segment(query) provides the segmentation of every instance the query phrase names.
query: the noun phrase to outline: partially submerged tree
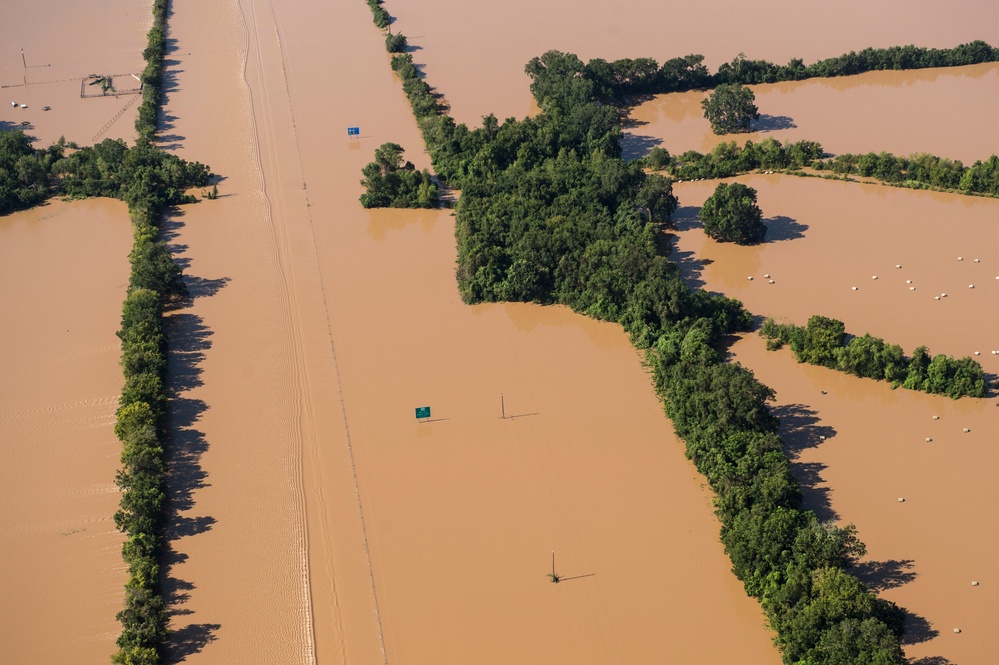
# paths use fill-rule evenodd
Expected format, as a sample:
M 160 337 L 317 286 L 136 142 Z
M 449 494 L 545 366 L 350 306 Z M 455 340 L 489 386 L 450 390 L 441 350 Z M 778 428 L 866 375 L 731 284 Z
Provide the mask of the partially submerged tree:
M 732 242 L 743 245 L 756 244 L 763 241 L 767 228 L 762 222 L 762 212 L 757 204 L 757 191 L 739 183 L 726 184 L 720 183 L 714 193 L 705 201 L 700 214 L 706 234 L 720 242 Z
M 751 122 L 760 117 L 755 101 L 755 95 L 752 90 L 738 83 L 720 84 L 702 103 L 705 118 L 709 121 L 715 134 L 725 134 L 745 131 L 749 131 Z

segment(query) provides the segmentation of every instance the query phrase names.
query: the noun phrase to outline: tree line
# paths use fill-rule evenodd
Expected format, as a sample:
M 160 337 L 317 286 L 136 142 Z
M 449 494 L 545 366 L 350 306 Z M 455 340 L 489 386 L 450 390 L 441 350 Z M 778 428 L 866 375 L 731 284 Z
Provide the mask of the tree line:
M 961 162 L 925 153 L 917 153 L 907 156 L 897 156 L 887 152 L 859 154 L 846 153 L 832 157 L 826 155 L 818 142 L 805 140 L 783 144 L 772 137 L 758 142 L 748 140 L 741 147 L 734 141 L 720 142 L 710 152 L 702 153 L 692 150 L 673 157 L 662 147 L 655 148 L 641 161 L 647 168 L 667 172 L 674 178 L 685 180 L 724 178 L 760 170 L 799 170 L 809 168 L 819 172 L 870 178 L 892 185 L 909 188 L 951 191 L 964 194 L 999 197 L 999 156 L 994 155 L 983 161 L 978 160 L 968 167 Z
M 787 65 L 779 65 L 768 61 L 747 59 L 743 54 L 720 66 L 714 75 L 703 63 L 704 55 L 694 54 L 670 59 L 660 64 L 653 58 L 629 58 L 612 61 L 591 59 L 580 74 L 593 82 L 597 99 L 607 102 L 619 102 L 633 95 L 669 93 L 711 88 L 724 84 L 741 84 L 746 85 L 845 76 L 883 70 L 908 70 L 960 66 L 999 61 L 999 49 L 979 40 L 947 49 L 922 48 L 911 45 L 885 48 L 869 48 L 818 61 L 808 66 L 799 58 L 791 59 Z
M 767 405 L 774 393 L 738 364 L 725 363 L 716 349 L 723 335 L 751 328 L 751 317 L 738 301 L 686 287 L 661 240 L 677 204 L 669 180 L 620 159 L 618 113 L 600 100 L 604 94 L 577 56 L 551 51 L 531 61 L 526 68 L 541 114 L 519 121 L 485 116 L 481 127 L 471 129 L 445 114 L 433 101 L 429 86 L 413 95 L 411 58 L 392 62 L 401 77 L 439 177 L 463 191 L 456 208 L 459 292 L 466 302 L 513 300 L 566 304 L 578 312 L 622 324 L 638 349 L 644 349 L 654 370 L 657 390 L 689 455 L 714 488 L 724 545 L 748 593 L 760 599 L 786 663 L 808 662 L 813 665 L 845 665 L 860 662 L 900 665 L 905 662 L 899 642 L 904 616 L 894 604 L 878 599 L 847 569 L 864 550 L 853 528 L 821 523 L 811 511 L 801 510 L 801 487 L 790 473 L 775 419 Z
M 32 207 L 39 204 L 50 195 L 49 178 L 53 163 L 62 157 L 63 143 L 55 143 L 46 150 L 39 150 L 32 147 L 32 139 L 19 130 L 0 130 L 0 215 Z
M 941 354 L 931 357 L 926 346 L 917 347 L 911 357 L 905 357 L 901 346 L 888 344 L 882 339 L 867 334 L 847 339 L 844 322 L 817 315 L 809 318 L 806 326 L 797 326 L 791 323 L 779 323 L 768 317 L 763 322 L 759 333 L 767 340 L 767 348 L 772 351 L 788 344 L 798 361 L 831 368 L 857 376 L 887 381 L 895 388 L 900 386 L 933 394 L 943 394 L 955 399 L 965 396 L 986 397 L 988 386 L 984 372 L 979 363 L 970 357 L 958 359 Z

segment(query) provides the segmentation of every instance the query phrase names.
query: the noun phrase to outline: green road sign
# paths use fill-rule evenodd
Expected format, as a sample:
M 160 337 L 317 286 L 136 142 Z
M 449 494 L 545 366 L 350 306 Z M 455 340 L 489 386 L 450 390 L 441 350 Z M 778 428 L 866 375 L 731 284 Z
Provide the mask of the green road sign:
M 430 418 L 431 414 L 431 409 L 428 405 L 423 407 L 416 407 L 415 412 L 417 419 L 425 419 Z

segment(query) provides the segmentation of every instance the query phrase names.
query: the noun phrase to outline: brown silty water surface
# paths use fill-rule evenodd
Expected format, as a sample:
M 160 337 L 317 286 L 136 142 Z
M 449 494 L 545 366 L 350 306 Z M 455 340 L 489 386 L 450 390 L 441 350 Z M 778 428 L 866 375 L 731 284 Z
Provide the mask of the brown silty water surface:
M 999 425 L 994 391 L 988 399 L 950 399 L 911 391 L 825 369 L 797 364 L 788 350 L 766 353 L 762 339 L 751 335 L 732 347 L 734 358 L 753 369 L 759 379 L 777 391 L 777 410 L 797 474 L 806 487 L 806 503 L 825 518 L 856 522 L 870 553 L 858 571 L 864 580 L 911 612 L 905 652 L 912 658 L 945 658 L 915 662 L 991 663 L 999 647 L 992 627 L 999 612 L 999 597 L 988 578 L 997 537 L 981 525 L 999 500 L 988 474 L 997 461 L 994 441 Z M 716 186 L 714 182 L 684 183 L 676 187 L 682 202 L 676 255 L 690 281 L 741 299 L 753 313 L 785 318 L 802 325 L 812 313 L 843 319 L 849 334 L 873 333 L 910 351 L 924 343 L 935 353 L 975 357 L 993 378 L 999 369 L 996 302 L 999 285 L 998 200 L 802 178 L 756 175 L 736 179 L 757 189 L 768 227 L 768 241 L 756 247 L 739 247 L 706 239 L 695 216 L 698 207 Z
M 637 125 L 626 130 L 622 145 L 625 158 L 643 157 L 654 144 L 662 146 L 675 156 L 689 150 L 708 152 L 721 142 L 734 141 L 741 147 L 748 139 L 757 142 L 771 137 L 781 141 L 818 140 L 826 151 L 834 154 L 888 151 L 900 155 L 923 152 L 960 160 L 969 165 L 999 151 L 999 129 L 993 119 L 999 100 L 999 63 L 962 67 L 896 72 L 871 72 L 856 76 L 752 86 L 761 117 L 754 124 L 752 133 L 716 135 L 703 115 L 702 101 L 710 93 L 699 91 L 658 96 L 632 109 L 629 118 Z
M 413 55 L 422 64 L 431 84 L 447 97 L 456 120 L 478 126 L 481 116 L 494 112 L 500 119 L 532 114 L 532 100 L 523 66 L 532 58 L 552 49 L 575 53 L 583 60 L 651 57 L 660 61 L 692 53 L 705 55 L 705 64 L 713 70 L 742 53 L 753 59 L 766 59 L 783 65 L 796 56 L 807 63 L 864 48 L 912 44 L 943 49 L 980 38 L 995 46 L 994 26 L 999 24 L 999 5 L 979 0 L 965 0 L 944 4 L 930 0 L 890 0 L 873 3 L 860 0 L 802 5 L 794 1 L 685 3 L 638 0 L 613 6 L 557 0 L 541 3 L 520 0 L 502 3 L 443 2 L 436 0 L 389 2 L 385 5 L 411 43 L 421 49 Z
M 185 261 L 194 302 L 171 315 L 175 351 L 170 361 L 175 455 L 172 491 L 176 504 L 167 574 L 175 652 L 194 662 L 652 662 L 668 654 L 681 661 L 779 663 L 758 606 L 729 572 L 707 494 L 662 414 L 639 358 L 620 329 L 553 308 L 519 305 L 469 307 L 461 303 L 455 286 L 453 221 L 447 211 L 364 211 L 358 204 L 360 170 L 383 141 L 398 141 L 422 167 L 421 139 L 365 4 L 315 5 L 249 0 L 221 5 L 177 1 L 170 29 L 179 54 L 165 113 L 176 118 L 173 143 L 181 156 L 205 161 L 223 176 L 219 199 L 188 207 L 167 228 Z M 556 586 L 547 580 L 553 549 L 564 581 Z M 431 405 L 431 421 L 418 424 L 413 408 Z M 344 129 L 359 124 L 362 138 L 348 142 Z
M 0 309 L 5 314 L 0 333 L 0 569 L 0 663 L 107 663 L 120 627 L 114 616 L 122 607 L 126 574 L 120 552 L 122 538 L 111 519 L 120 499 L 114 480 L 120 449 L 112 428 L 122 382 L 116 333 L 128 278 L 128 253 L 132 238 L 125 204 L 116 201 L 91 200 L 69 204 L 55 201 L 31 210 L 0 217 Z
M 5 2 L 0 23 L 0 127 L 20 126 L 27 121 L 26 133 L 39 139 L 35 147 L 45 147 L 62 136 L 81 145 L 87 145 L 106 138 L 121 138 L 131 142 L 135 139 L 134 121 L 140 100 L 138 94 L 81 99 L 81 79 L 91 74 L 114 75 L 114 87 L 120 91 L 138 88 L 139 82 L 130 74 L 141 75 L 145 65 L 142 55 L 152 18 L 150 0 L 114 0 L 98 2 L 81 2 L 69 0 L 38 0 L 31 2 Z M 98 93 L 100 86 L 85 85 L 86 94 Z

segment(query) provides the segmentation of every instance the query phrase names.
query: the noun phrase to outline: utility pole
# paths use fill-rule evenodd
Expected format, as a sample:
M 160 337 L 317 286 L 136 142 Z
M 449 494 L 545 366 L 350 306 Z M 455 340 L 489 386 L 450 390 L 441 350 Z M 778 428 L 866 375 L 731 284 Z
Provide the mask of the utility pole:
M 501 419 L 505 419 L 505 404 L 504 397 L 503 393 L 501 393 Z
M 24 68 L 26 69 L 26 63 L 23 46 L 20 50 L 21 50 L 22 62 Z

